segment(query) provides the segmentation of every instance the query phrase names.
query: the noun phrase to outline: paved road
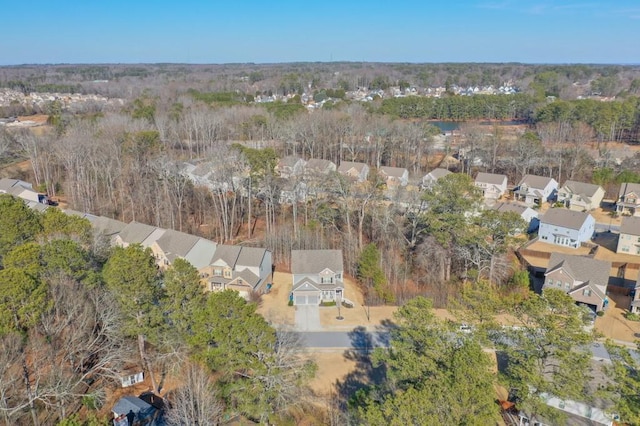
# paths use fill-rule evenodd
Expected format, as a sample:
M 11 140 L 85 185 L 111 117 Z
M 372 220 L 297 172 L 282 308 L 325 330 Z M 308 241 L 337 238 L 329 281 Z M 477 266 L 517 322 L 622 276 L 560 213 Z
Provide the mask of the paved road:
M 388 346 L 389 336 L 389 332 L 376 332 L 362 331 L 361 330 L 348 332 L 337 331 L 313 332 L 301 332 L 299 333 L 302 338 L 304 346 L 310 348 L 323 348 L 369 350 L 375 347 L 384 347 Z
M 301 331 L 314 331 L 323 330 L 320 322 L 319 305 L 299 305 L 295 307 L 295 326 L 296 330 Z

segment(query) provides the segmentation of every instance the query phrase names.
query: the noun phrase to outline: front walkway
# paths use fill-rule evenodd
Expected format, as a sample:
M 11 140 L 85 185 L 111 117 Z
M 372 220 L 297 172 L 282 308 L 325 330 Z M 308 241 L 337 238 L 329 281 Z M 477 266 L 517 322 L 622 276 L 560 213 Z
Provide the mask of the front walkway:
M 318 331 L 323 330 L 320 321 L 320 307 L 317 305 L 299 305 L 295 307 L 295 326 L 296 330 L 301 331 Z

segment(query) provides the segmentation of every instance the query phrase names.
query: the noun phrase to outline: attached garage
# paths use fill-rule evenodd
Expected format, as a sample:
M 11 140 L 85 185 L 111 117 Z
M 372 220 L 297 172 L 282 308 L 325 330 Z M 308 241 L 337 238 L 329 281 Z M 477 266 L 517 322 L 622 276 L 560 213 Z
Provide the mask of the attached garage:
M 303 294 L 295 294 L 295 305 L 319 305 L 319 295 L 315 294 L 307 294 L 301 293 Z

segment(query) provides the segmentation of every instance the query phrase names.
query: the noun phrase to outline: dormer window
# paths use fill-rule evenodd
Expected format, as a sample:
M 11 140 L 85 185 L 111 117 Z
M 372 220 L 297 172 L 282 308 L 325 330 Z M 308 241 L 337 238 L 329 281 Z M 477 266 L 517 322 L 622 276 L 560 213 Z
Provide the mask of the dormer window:
M 585 288 L 582 293 L 583 295 L 588 297 L 591 296 L 591 289 Z
M 213 273 L 214 276 L 222 276 L 222 268 L 214 268 Z

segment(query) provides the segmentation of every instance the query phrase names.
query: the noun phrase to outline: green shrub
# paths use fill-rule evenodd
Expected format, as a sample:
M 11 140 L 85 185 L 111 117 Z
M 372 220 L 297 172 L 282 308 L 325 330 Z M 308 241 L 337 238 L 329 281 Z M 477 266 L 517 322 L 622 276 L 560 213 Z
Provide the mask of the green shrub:
M 288 302 L 288 306 L 293 306 L 294 304 L 293 300 L 289 300 Z
M 334 301 L 328 301 L 326 302 L 321 302 L 320 306 L 327 307 L 336 306 L 336 302 Z
M 627 311 L 624 315 L 627 320 L 632 321 L 640 321 L 640 315 L 636 313 L 628 312 Z
M 600 317 L 604 316 L 604 311 L 599 311 L 595 314 Z

